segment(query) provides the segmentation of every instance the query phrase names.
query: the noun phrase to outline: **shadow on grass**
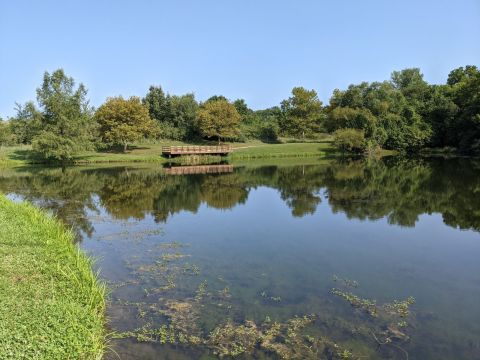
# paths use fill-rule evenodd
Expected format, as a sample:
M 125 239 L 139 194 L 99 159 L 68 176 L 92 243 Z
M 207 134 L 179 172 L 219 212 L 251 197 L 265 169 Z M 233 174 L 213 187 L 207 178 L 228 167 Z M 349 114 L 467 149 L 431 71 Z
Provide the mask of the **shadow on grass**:
M 15 150 L 8 154 L 7 158 L 10 160 L 25 161 L 32 162 L 30 161 L 41 162 L 45 162 L 45 159 L 39 154 L 32 150 L 29 150 L 24 149 L 20 150 Z

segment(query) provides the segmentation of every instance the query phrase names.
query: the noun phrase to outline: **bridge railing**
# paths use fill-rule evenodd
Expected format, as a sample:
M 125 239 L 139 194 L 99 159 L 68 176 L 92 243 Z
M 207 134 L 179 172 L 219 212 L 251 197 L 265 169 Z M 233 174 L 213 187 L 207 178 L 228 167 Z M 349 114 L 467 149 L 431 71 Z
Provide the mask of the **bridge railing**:
M 162 146 L 162 153 L 168 155 L 176 155 L 199 154 L 227 154 L 232 151 L 231 145 L 221 145 L 217 146 Z

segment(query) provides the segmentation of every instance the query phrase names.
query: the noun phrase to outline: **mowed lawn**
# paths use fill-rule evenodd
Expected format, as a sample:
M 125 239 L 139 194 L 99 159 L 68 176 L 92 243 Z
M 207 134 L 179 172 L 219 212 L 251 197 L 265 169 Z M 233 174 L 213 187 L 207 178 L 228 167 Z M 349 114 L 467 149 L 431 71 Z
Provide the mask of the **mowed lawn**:
M 334 152 L 330 139 L 316 142 L 287 142 L 272 144 L 263 143 L 259 141 L 251 141 L 243 143 L 231 143 L 234 150 L 229 157 L 231 159 L 247 159 L 277 157 L 290 157 L 325 156 Z M 72 163 L 79 164 L 118 162 L 166 162 L 166 159 L 161 156 L 162 152 L 162 146 L 173 145 L 199 145 L 172 141 L 166 141 L 161 143 L 151 144 L 138 144 L 133 146 L 125 153 L 118 151 L 99 151 L 85 152 L 77 155 L 72 159 Z M 0 165 L 20 165 L 29 164 L 41 163 L 45 162 L 32 151 L 30 146 L 17 146 L 15 147 L 3 147 L 0 151 Z M 202 145 L 216 145 L 216 143 L 202 143 Z

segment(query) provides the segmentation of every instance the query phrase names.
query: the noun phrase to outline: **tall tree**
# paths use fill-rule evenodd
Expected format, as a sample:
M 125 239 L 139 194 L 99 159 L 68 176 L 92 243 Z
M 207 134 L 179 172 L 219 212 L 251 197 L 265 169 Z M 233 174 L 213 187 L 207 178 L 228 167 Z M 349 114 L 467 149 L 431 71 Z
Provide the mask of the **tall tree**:
M 201 135 L 208 138 L 212 137 L 217 138 L 219 143 L 222 139 L 229 138 L 234 138 L 239 135 L 238 127 L 241 120 L 241 117 L 234 105 L 224 100 L 216 100 L 204 103 L 197 112 L 197 116 L 196 120 L 198 129 Z
M 58 69 L 51 74 L 45 72 L 42 86 L 37 89 L 37 100 L 41 108 L 42 112 L 40 123 L 42 130 L 34 139 L 33 144 L 33 148 L 47 159 L 64 160 L 70 159 L 77 152 L 93 147 L 94 124 L 92 120 L 92 110 L 86 98 L 87 92 L 85 87 L 81 82 L 76 88 L 74 79 L 66 75 L 62 69 Z
M 13 139 L 14 142 L 18 144 L 31 144 L 35 136 L 39 134 L 42 121 L 42 113 L 35 105 L 33 101 L 29 101 L 23 105 L 16 103 L 16 116 L 10 119 L 9 124 Z
M 176 95 L 168 95 L 167 99 L 170 105 L 169 106 L 171 114 L 170 123 L 176 130 L 177 134 L 176 139 L 181 140 L 188 140 L 195 136 L 195 125 L 196 113 L 199 106 L 195 98 L 193 93 L 178 96 Z
M 301 136 L 302 138 L 320 130 L 321 123 L 323 116 L 322 107 L 322 103 L 319 99 L 315 90 L 307 90 L 302 87 L 295 87 L 292 91 L 292 96 L 288 99 L 282 102 L 281 106 L 284 116 L 282 130 L 291 135 L 296 136 Z
M 194 125 L 196 112 L 198 108 L 198 104 L 192 92 L 181 96 L 165 94 L 161 87 L 151 86 L 148 93 L 142 101 L 148 107 L 150 116 L 154 120 L 158 122 L 159 128 L 159 137 L 180 140 L 188 140 L 194 136 Z
M 147 107 L 151 118 L 160 122 L 168 121 L 171 115 L 171 111 L 169 105 L 167 97 L 163 90 L 160 86 L 150 86 L 149 90 L 145 97 L 142 101 Z
M 135 141 L 139 140 L 143 137 L 155 134 L 156 128 L 155 124 L 150 117 L 147 107 L 142 104 L 140 98 L 136 97 L 131 97 L 126 100 L 121 97 L 110 98 L 96 110 L 95 114 L 95 118 L 99 125 L 99 129 L 103 142 L 110 145 L 122 145 L 124 153 L 128 150 L 128 145 Z
M 450 96 L 452 100 L 459 109 L 453 120 L 452 130 L 455 134 L 456 142 L 461 150 L 467 152 L 480 152 L 480 70 L 475 66 L 466 66 L 453 70 L 448 77 L 447 83 L 451 86 L 450 91 Z
M 0 148 L 5 145 L 7 145 L 10 141 L 11 136 L 10 131 L 10 130 L 7 123 L 0 118 Z

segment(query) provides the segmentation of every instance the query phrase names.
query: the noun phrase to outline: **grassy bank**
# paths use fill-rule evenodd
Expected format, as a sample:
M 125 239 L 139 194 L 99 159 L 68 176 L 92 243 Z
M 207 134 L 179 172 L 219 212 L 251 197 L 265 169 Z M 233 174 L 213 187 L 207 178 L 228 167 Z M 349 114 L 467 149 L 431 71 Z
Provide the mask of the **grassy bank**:
M 329 140 L 315 142 L 293 143 L 287 142 L 275 144 L 268 144 L 258 141 L 254 141 L 243 143 L 231 143 L 234 149 L 233 153 L 228 156 L 229 160 L 242 159 L 249 159 L 291 157 L 302 157 L 325 156 L 334 152 L 334 150 Z M 161 156 L 161 147 L 167 145 L 189 145 L 181 142 L 164 142 L 155 144 L 140 144 L 136 145 L 126 153 L 120 152 L 86 152 L 73 157 L 72 164 L 116 163 L 127 162 L 148 162 L 163 163 L 168 160 Z M 44 160 L 40 158 L 32 151 L 30 146 L 21 146 L 17 147 L 5 147 L 0 150 L 0 165 L 9 166 L 44 163 Z
M 104 320 L 105 300 L 105 290 L 91 270 L 91 262 L 73 243 L 73 234 L 65 229 L 60 223 L 27 203 L 14 203 L 0 194 L 0 359 L 101 359 L 105 344 Z

